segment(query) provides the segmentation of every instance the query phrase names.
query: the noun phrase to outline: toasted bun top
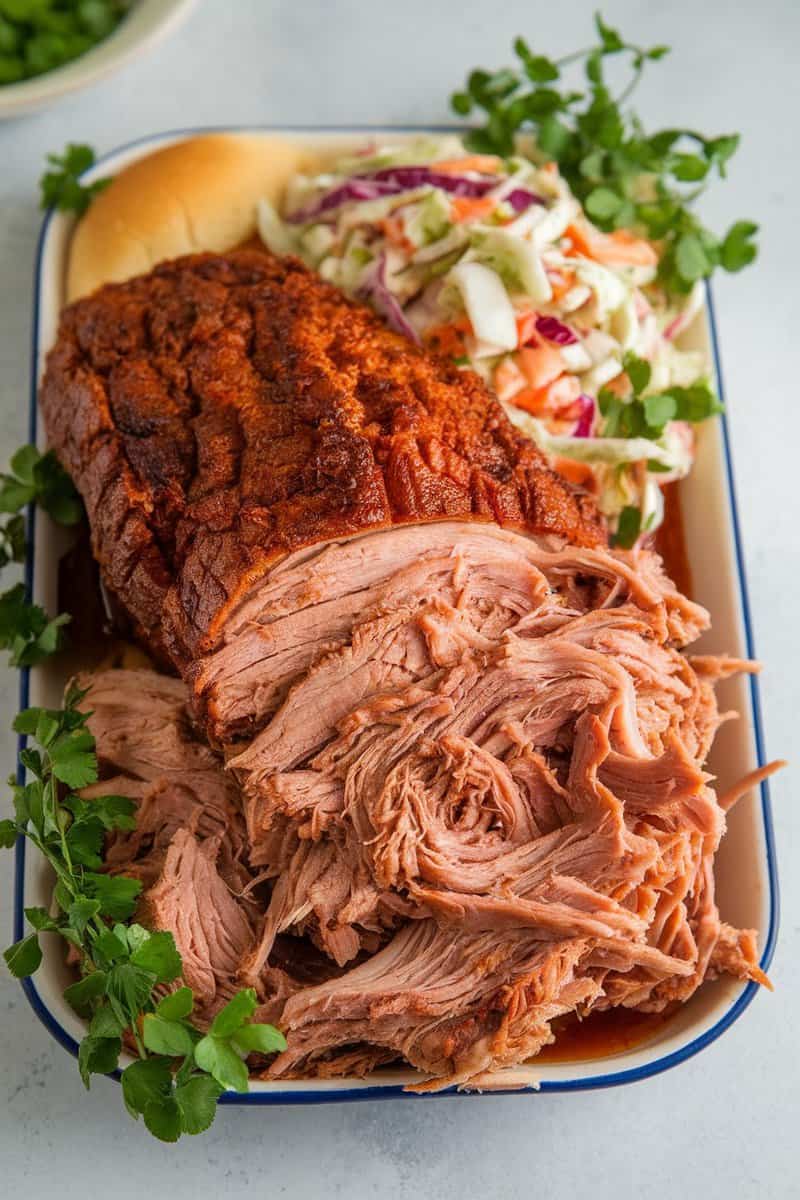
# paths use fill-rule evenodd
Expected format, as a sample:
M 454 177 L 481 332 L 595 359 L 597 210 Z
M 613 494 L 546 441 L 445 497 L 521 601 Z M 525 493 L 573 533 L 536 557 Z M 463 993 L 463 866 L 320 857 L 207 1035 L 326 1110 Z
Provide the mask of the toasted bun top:
M 256 232 L 256 206 L 262 196 L 278 204 L 287 183 L 295 172 L 313 169 L 315 160 L 308 150 L 276 137 L 252 134 L 209 134 L 182 141 L 150 154 L 123 169 L 95 199 L 77 227 L 70 248 L 67 277 L 67 301 L 89 294 L 106 282 L 121 282 L 149 270 L 158 262 L 198 251 L 223 252 L 242 244 Z

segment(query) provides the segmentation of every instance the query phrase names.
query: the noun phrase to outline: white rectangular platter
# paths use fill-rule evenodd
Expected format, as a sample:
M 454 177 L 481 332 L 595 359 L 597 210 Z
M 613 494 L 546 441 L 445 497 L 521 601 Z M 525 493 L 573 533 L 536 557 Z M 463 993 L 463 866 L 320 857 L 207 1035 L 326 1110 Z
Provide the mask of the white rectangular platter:
M 710 609 L 714 627 L 702 640 L 701 651 L 753 657 L 753 649 L 725 415 L 701 426 L 694 472 L 680 487 L 695 598 Z M 680 1063 L 717 1038 L 743 1013 L 758 991 L 757 985 L 725 978 L 703 986 L 688 1004 L 636 1047 L 602 1058 L 536 1064 L 514 1071 L 513 1083 L 542 1093 L 618 1085 L 642 1079 Z M 766 783 L 735 805 L 717 862 L 717 894 L 723 920 L 760 930 L 760 964 L 765 970 L 772 956 L 777 931 L 778 899 L 768 791 Z M 73 220 L 64 214 L 50 213 L 43 223 L 36 262 L 31 404 L 31 439 L 45 448 L 37 420 L 36 392 L 47 352 L 55 338 L 63 296 L 66 256 Z M 725 681 L 718 690 L 722 710 L 735 709 L 741 717 L 722 726 L 709 764 L 723 788 L 763 762 L 757 679 L 743 677 Z M 402 1087 L 417 1078 L 413 1071 L 392 1070 L 361 1079 L 254 1082 L 248 1095 L 226 1093 L 222 1103 L 303 1103 L 410 1096 Z M 23 985 L 31 1005 L 52 1034 L 74 1054 L 85 1029 L 61 996 L 68 981 L 59 948 L 51 941 L 41 970 Z M 34 600 L 53 613 L 57 606 L 57 563 L 69 543 L 68 536 L 37 511 L 26 574 Z M 280 129 L 259 127 L 247 131 L 283 136 L 322 152 L 348 152 L 370 140 L 390 137 L 394 142 L 439 129 Z M 23 936 L 24 907 L 48 903 L 50 882 L 37 857 L 20 844 L 16 859 L 15 938 Z M 64 680 L 55 667 L 46 665 L 21 674 L 21 704 L 58 706 Z M 147 138 L 107 154 L 91 172 L 96 177 L 110 174 L 155 149 L 204 131 L 187 130 Z M 688 344 L 704 351 L 715 367 L 720 396 L 722 383 L 710 292 L 705 309 L 685 336 Z

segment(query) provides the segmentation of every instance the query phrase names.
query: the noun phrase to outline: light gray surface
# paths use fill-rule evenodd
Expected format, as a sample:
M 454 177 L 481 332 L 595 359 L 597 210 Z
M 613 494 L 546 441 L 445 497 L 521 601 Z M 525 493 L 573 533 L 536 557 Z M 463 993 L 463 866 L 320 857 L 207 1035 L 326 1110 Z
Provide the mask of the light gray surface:
M 797 1119 L 800 888 L 794 870 L 800 820 L 792 792 L 797 773 L 786 772 L 773 785 L 785 917 L 772 977 L 777 993 L 759 996 L 740 1022 L 700 1056 L 665 1075 L 626 1089 L 565 1096 L 390 1102 L 304 1109 L 223 1109 L 209 1135 L 168 1148 L 155 1143 L 124 1114 L 117 1085 L 101 1079 L 85 1095 L 74 1063 L 38 1023 L 16 984 L 0 969 L 0 1194 L 69 1199 L 112 1187 L 121 1200 L 151 1191 L 177 1199 L 252 1195 L 442 1197 L 593 1196 L 781 1198 L 800 1195 Z M 148 132 L 196 123 L 421 123 L 447 120 L 446 96 L 471 66 L 503 63 L 514 35 L 521 31 L 546 52 L 568 52 L 586 40 L 593 4 L 420 0 L 313 0 L 202 0 L 179 34 L 123 74 L 42 114 L 0 125 L 0 462 L 26 437 L 32 266 L 38 224 L 34 186 L 45 154 L 70 140 L 88 140 L 102 151 Z M 761 257 L 749 272 L 719 280 L 716 296 L 757 645 L 766 667 L 762 691 L 769 753 L 798 756 L 799 664 L 795 589 L 800 581 L 798 518 L 797 280 L 800 276 L 796 214 L 800 175 L 794 133 L 800 113 L 797 56 L 800 43 L 800 8 L 791 0 L 742 5 L 713 0 L 630 1 L 605 4 L 606 16 L 634 41 L 671 43 L 676 51 L 642 88 L 637 106 L 648 121 L 745 135 L 728 185 L 715 188 L 704 209 L 713 226 L 747 216 L 763 225 Z M 0 751 L 10 770 L 14 751 L 8 728 L 16 705 L 16 678 L 5 672 L 0 693 Z M 0 863 L 0 925 L 7 941 L 11 922 L 11 855 Z

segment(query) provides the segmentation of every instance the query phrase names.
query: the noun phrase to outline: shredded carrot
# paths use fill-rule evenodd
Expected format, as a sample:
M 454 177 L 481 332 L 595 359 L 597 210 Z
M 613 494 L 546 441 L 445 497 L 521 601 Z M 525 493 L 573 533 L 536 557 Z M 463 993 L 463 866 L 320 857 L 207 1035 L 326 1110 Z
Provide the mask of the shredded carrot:
M 593 248 L 594 242 L 588 235 L 589 231 L 574 223 L 568 225 L 565 231 L 565 235 L 569 240 L 571 244 L 570 248 L 564 252 L 569 256 L 573 256 L 579 254 L 585 257 L 593 257 Z
M 413 242 L 405 235 L 404 226 L 401 218 L 396 216 L 389 216 L 379 221 L 379 227 L 389 242 L 409 255 L 414 253 L 416 248 Z
M 509 357 L 504 357 L 498 364 L 494 371 L 493 378 L 493 385 L 498 397 L 501 401 L 512 400 L 516 392 L 525 385 L 525 379 L 516 363 Z
M 552 291 L 552 300 L 557 302 L 563 298 L 575 284 L 576 277 L 573 271 L 564 270 L 566 271 L 550 270 L 547 272 Z
M 527 311 L 516 316 L 516 322 L 518 342 L 518 346 L 522 347 L 530 344 L 537 345 L 539 340 L 536 337 L 536 321 L 539 315 L 534 311 Z
M 454 196 L 450 198 L 451 212 L 453 219 L 456 223 L 478 219 L 487 216 L 495 209 L 497 202 L 494 198 L 488 196 L 478 197 Z
M 626 230 L 616 230 L 608 234 L 596 229 L 589 222 L 577 221 L 568 226 L 565 233 L 572 243 L 572 254 L 579 254 L 606 265 L 620 265 L 653 266 L 658 263 L 658 255 L 651 243 L 644 239 L 637 237 Z
M 564 363 L 559 350 L 554 347 L 545 344 L 534 347 L 526 346 L 517 352 L 517 362 L 532 389 L 541 389 L 547 386 L 560 376 L 564 368 Z
M 461 158 L 443 160 L 431 163 L 431 169 L 439 173 L 459 175 L 466 171 L 493 174 L 497 172 L 501 164 L 500 158 L 493 155 L 474 155 Z
M 529 387 L 515 394 L 512 398 L 512 403 L 536 416 L 552 416 L 561 413 L 575 403 L 580 393 L 580 382 L 574 375 L 564 374 L 541 387 Z M 562 416 L 566 419 L 566 411 Z

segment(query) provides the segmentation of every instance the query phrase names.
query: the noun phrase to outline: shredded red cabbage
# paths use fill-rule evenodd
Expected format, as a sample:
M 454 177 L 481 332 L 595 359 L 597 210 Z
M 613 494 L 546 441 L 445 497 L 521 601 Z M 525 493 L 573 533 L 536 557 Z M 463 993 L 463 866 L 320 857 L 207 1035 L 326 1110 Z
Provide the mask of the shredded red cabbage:
M 525 211 L 534 204 L 544 206 L 545 202 L 542 197 L 523 188 L 516 188 L 503 198 L 514 210 L 518 214 Z
M 580 416 L 573 430 L 572 436 L 577 437 L 591 437 L 595 418 L 596 407 L 594 399 L 589 395 L 582 393 L 578 398 L 578 402 L 581 406 Z
M 576 344 L 578 339 L 574 332 L 565 324 L 553 316 L 538 316 L 535 323 L 536 331 L 547 340 L 561 346 Z
M 330 191 L 314 203 L 288 214 L 285 218 L 287 222 L 300 224 L 314 221 L 324 213 L 350 200 L 359 202 L 373 200 L 398 193 L 405 189 L 391 183 L 364 178 L 353 178 Z
M 313 204 L 289 214 L 285 218 L 287 222 L 301 224 L 315 220 L 324 213 L 349 201 L 363 202 L 401 193 L 425 185 L 430 185 L 458 196 L 480 197 L 497 185 L 495 179 L 473 179 L 436 172 L 424 166 L 386 168 L 360 176 L 356 176 L 333 189 Z
M 384 182 L 391 182 L 400 185 L 401 190 L 412 189 L 425 185 L 430 185 L 458 196 L 469 197 L 481 197 L 497 185 L 497 178 L 477 179 L 437 172 L 426 166 L 400 166 L 384 168 L 361 178 Z
M 385 320 L 389 327 L 404 335 L 414 342 L 420 344 L 420 337 L 405 317 L 402 307 L 386 283 L 386 256 L 382 253 L 376 260 L 373 268 L 366 280 L 359 290 L 360 295 L 371 302 L 373 306 Z
M 469 197 L 481 197 L 497 186 L 495 177 L 480 179 L 438 172 L 426 166 L 398 166 L 384 168 L 367 174 L 356 176 L 334 188 L 314 203 L 287 215 L 287 222 L 300 224 L 315 220 L 324 213 L 349 201 L 362 202 L 400 193 L 426 185 L 433 186 L 456 196 Z M 523 212 L 533 204 L 544 204 L 544 199 L 524 188 L 514 188 L 505 199 L 517 213 Z

